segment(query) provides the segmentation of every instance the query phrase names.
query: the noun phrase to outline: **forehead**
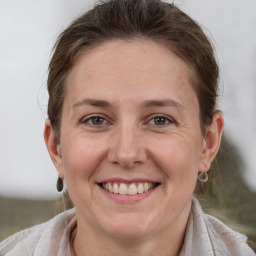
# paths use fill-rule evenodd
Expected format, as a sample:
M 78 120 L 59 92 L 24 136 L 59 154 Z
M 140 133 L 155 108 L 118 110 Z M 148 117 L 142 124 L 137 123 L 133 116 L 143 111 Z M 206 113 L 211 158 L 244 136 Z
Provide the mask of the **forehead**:
M 88 50 L 81 55 L 74 67 L 71 71 L 66 82 L 67 87 L 65 99 L 66 97 L 70 98 L 89 93 L 93 97 L 101 96 L 102 97 L 113 96 L 113 92 L 117 93 L 119 99 L 125 99 L 130 95 L 134 100 L 134 93 L 142 92 L 145 99 L 153 94 L 157 97 L 166 97 L 166 94 L 171 93 L 175 91 L 177 97 L 182 99 L 187 93 L 194 94 L 191 84 L 191 71 L 186 63 L 168 48 L 162 44 L 149 40 L 137 40 L 127 41 L 115 40 L 104 43 L 92 49 Z
M 163 72 L 171 68 L 175 68 L 174 66 L 182 65 L 184 69 L 186 69 L 189 74 L 191 70 L 186 63 L 171 50 L 163 44 L 152 40 L 140 39 L 132 39 L 130 40 L 110 40 L 92 48 L 86 49 L 79 57 L 71 71 L 71 75 L 80 71 L 80 68 L 86 67 L 88 72 L 92 74 L 95 72 L 95 67 L 97 67 L 97 71 L 106 73 L 110 71 L 118 70 L 120 72 L 122 68 L 125 73 L 129 72 L 131 70 L 145 70 L 149 69 Z

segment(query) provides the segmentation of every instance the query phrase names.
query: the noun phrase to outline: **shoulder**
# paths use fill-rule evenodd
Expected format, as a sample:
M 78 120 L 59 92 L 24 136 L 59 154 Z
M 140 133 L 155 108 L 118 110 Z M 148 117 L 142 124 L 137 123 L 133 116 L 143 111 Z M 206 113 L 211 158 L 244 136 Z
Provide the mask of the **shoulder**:
M 225 246 L 227 248 L 232 252 L 235 253 L 239 252 L 240 254 L 237 255 L 255 255 L 252 251 L 252 250 L 247 243 L 247 237 L 244 235 L 231 229 L 218 219 L 210 215 L 206 214 L 205 215 L 205 219 L 207 224 L 208 230 L 210 236 L 215 238 L 214 244 L 215 243 L 217 248 L 218 244 L 221 247 Z
M 75 209 L 71 209 L 60 214 L 56 216 L 52 219 L 42 224 L 34 226 L 28 229 L 22 231 L 8 238 L 0 243 L 0 256 L 5 255 L 11 256 L 14 255 L 21 255 L 39 255 L 37 256 L 57 255 L 61 241 L 65 232 L 70 224 L 71 224 L 75 217 Z M 55 250 L 56 254 L 46 254 L 49 252 L 53 253 Z
M 241 255 L 254 256 L 255 254 L 252 250 L 247 243 L 247 237 L 233 230 L 216 218 L 207 214 L 203 212 L 199 203 L 194 197 L 192 201 L 192 206 L 187 226 L 185 243 L 186 247 L 185 250 L 193 250 L 194 254 L 190 255 L 217 255 L 215 256 L 224 255 Z

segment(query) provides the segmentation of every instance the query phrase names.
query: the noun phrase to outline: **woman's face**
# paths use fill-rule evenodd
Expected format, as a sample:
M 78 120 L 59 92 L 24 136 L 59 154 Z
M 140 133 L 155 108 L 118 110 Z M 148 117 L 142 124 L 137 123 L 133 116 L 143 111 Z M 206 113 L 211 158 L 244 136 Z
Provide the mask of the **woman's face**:
M 190 208 L 191 197 L 196 183 L 198 171 L 204 171 L 205 162 L 204 151 L 206 144 L 200 129 L 199 112 L 199 104 L 195 93 L 191 85 L 189 68 L 179 57 L 163 46 L 154 42 L 145 40 L 138 40 L 127 42 L 117 40 L 105 43 L 84 54 L 72 70 L 66 82 L 67 87 L 63 107 L 60 143 L 58 147 L 59 161 L 57 165 L 61 177 L 65 178 L 68 191 L 77 209 L 78 223 L 90 227 L 97 232 L 120 238 L 139 238 L 175 229 L 179 225 L 186 223 Z

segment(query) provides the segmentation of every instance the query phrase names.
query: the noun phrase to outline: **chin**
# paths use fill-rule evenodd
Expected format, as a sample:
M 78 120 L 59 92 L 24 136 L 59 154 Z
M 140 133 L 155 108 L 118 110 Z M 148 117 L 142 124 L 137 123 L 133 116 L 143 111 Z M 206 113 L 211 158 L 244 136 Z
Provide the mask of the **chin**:
M 126 239 L 130 240 L 135 239 L 141 239 L 148 235 L 153 231 L 153 227 L 155 226 L 151 221 L 146 219 L 145 216 L 140 216 L 134 215 L 136 216 L 128 216 L 125 218 L 119 218 L 119 220 L 107 227 L 105 231 L 107 233 L 112 237 L 120 239 Z

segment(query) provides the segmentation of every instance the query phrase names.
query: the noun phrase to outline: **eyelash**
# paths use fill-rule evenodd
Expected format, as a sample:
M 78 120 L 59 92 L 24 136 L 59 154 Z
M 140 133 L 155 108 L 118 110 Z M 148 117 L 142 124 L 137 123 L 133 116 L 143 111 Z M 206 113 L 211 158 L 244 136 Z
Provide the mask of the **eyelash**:
M 91 123 L 89 123 L 90 121 L 93 122 L 93 120 L 98 118 L 102 120 L 104 122 L 108 123 L 106 119 L 103 117 L 99 115 L 94 115 L 96 116 L 92 116 L 85 118 L 87 119 L 83 119 L 82 118 L 81 123 L 85 124 L 85 123 L 89 124 L 89 126 L 99 127 L 103 125 L 105 124 L 98 124 L 98 125 Z
M 151 116 L 151 119 L 150 117 L 148 124 L 150 121 L 154 121 L 158 118 L 160 118 L 164 119 L 165 123 L 166 121 L 169 123 L 166 123 L 158 125 L 155 123 L 151 125 L 154 126 L 166 126 L 172 124 L 176 123 L 175 122 L 173 119 L 165 115 L 159 114 L 157 115 Z
M 151 127 L 152 126 L 157 126 L 161 127 L 166 126 L 171 124 L 175 124 L 175 121 L 171 118 L 167 116 L 161 114 L 157 114 L 159 115 L 150 116 L 147 122 L 145 123 L 149 123 Z M 112 124 L 106 120 L 107 119 L 99 115 L 94 115 L 81 120 L 81 123 L 86 124 L 87 124 L 92 127 L 101 127 L 107 124 Z M 156 119 L 158 118 L 162 118 L 162 121 L 166 122 L 163 124 L 157 124 L 155 123 Z M 94 120 L 98 118 L 103 122 L 100 124 L 94 124 L 93 121 Z M 150 124 L 151 120 L 152 122 L 153 120 L 154 124 Z

